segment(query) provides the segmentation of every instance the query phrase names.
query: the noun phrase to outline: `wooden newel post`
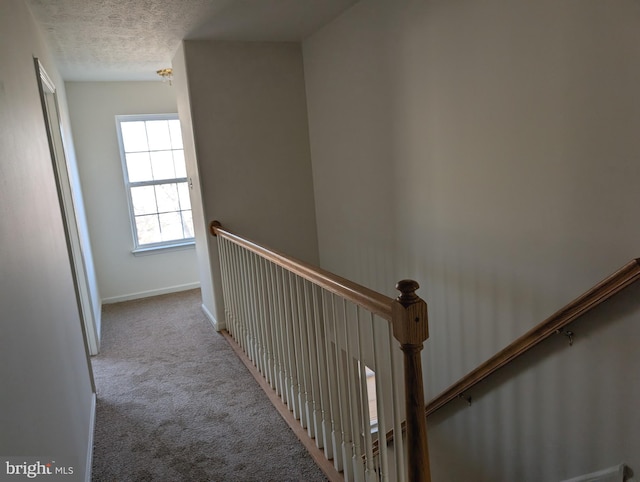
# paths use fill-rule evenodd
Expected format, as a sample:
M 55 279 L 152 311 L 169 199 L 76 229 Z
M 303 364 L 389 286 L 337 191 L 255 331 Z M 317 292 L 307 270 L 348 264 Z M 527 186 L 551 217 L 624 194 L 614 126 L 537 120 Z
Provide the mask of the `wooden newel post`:
M 394 337 L 400 342 L 404 357 L 405 401 L 407 424 L 408 476 L 409 482 L 431 482 L 427 440 L 425 405 L 421 361 L 420 353 L 423 347 L 423 343 L 428 337 L 428 325 L 427 304 L 415 292 L 419 287 L 418 282 L 411 280 L 401 280 L 396 285 L 396 289 L 402 293 L 394 300 L 392 310 L 392 321 Z

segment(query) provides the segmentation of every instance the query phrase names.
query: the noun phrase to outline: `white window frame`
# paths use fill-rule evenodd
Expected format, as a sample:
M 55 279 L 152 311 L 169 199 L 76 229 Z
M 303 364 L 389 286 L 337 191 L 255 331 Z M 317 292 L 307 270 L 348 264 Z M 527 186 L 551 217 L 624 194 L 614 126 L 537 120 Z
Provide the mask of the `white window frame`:
M 133 187 L 171 183 L 189 182 L 187 177 L 162 179 L 157 181 L 152 181 L 130 182 L 129 178 L 121 127 L 120 123 L 125 122 L 163 120 L 179 120 L 178 113 L 171 113 L 167 114 L 148 114 L 126 115 L 116 115 L 116 130 L 118 139 L 123 176 L 129 213 L 129 218 L 134 248 L 133 247 L 132 252 L 135 256 L 139 255 L 152 254 L 161 250 L 169 250 L 193 248 L 195 244 L 195 237 L 144 244 L 139 243 L 132 197 L 131 188 Z

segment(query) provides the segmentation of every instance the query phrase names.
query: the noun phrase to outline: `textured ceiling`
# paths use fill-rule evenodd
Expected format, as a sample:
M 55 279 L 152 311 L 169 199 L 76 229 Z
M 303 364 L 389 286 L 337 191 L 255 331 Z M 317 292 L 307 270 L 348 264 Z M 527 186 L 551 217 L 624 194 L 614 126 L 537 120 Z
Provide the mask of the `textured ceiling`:
M 200 38 L 232 40 L 252 40 L 297 41 L 304 39 L 354 4 L 358 0 L 27 0 L 49 43 L 65 80 L 158 80 L 155 70 L 169 66 L 181 40 L 187 38 Z

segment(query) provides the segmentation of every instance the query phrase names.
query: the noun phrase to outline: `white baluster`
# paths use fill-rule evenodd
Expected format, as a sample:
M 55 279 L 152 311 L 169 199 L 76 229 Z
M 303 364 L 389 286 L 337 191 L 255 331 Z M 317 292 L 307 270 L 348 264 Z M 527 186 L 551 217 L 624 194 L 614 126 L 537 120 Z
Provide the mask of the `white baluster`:
M 303 365 L 304 355 L 301 349 L 300 321 L 299 314 L 296 275 L 288 272 L 288 277 L 290 297 L 289 308 L 290 306 L 290 323 L 291 342 L 295 371 L 295 376 L 294 395 L 296 402 L 297 416 L 303 428 L 307 427 L 304 405 L 304 382 Z
M 245 248 L 242 251 L 243 277 L 243 286 L 244 290 L 243 294 L 243 298 L 245 310 L 246 324 L 249 336 L 248 342 L 250 350 L 250 358 L 255 366 L 257 363 L 257 359 L 258 341 L 257 343 L 254 322 L 251 286 L 251 277 L 249 261 L 250 254 Z
M 232 311 L 234 320 L 235 330 L 234 337 L 237 343 L 244 349 L 243 337 L 244 339 L 239 300 L 240 285 L 239 287 L 238 262 L 237 252 L 239 248 L 235 245 L 230 245 L 231 263 L 230 265 L 232 293 Z
M 364 479 L 367 482 L 374 482 L 378 480 L 378 475 L 375 469 L 375 464 L 373 452 L 373 447 L 370 406 L 369 403 L 369 390 L 365 360 L 365 355 L 362 332 L 366 328 L 371 328 L 364 323 L 369 317 L 361 312 L 363 311 L 358 307 L 357 317 L 358 315 L 358 348 L 357 357 L 360 361 L 359 365 L 360 375 L 360 392 L 362 412 L 363 428 L 364 453 L 365 457 Z
M 231 264 L 228 241 L 223 238 L 219 238 L 220 244 L 221 261 L 224 271 L 224 279 L 223 286 L 225 309 L 225 314 L 227 330 L 233 336 L 234 328 L 233 324 L 234 322 L 232 308 L 233 303 L 232 300 L 233 290 L 231 282 L 230 262 Z
M 315 336 L 319 384 L 322 437 L 322 441 L 318 444 L 320 437 L 316 438 L 318 446 L 324 449 L 325 457 L 330 461 L 333 457 L 333 446 L 331 442 L 331 425 L 332 427 L 330 408 L 329 377 L 327 373 L 327 360 L 326 347 L 327 339 L 325 323 L 326 321 L 322 308 L 321 301 L 322 291 L 318 286 L 312 286 L 313 308 L 315 323 Z
M 243 248 L 236 246 L 236 268 L 237 290 L 236 297 L 237 301 L 239 325 L 240 325 L 241 345 L 246 354 L 250 354 L 250 346 L 248 343 L 248 329 L 246 325 L 245 300 L 244 289 L 244 281 L 242 257 Z
M 225 321 L 229 332 L 232 332 L 229 312 L 230 306 L 229 294 L 230 294 L 228 266 L 228 259 L 226 251 L 226 240 L 220 237 L 218 240 L 218 248 L 220 261 L 220 265 L 222 285 L 223 297 L 225 316 Z
M 363 419 L 361 409 L 358 366 L 360 365 L 360 358 L 358 357 L 356 348 L 359 344 L 358 315 L 358 310 L 356 306 L 343 300 L 343 304 L 345 324 L 345 345 L 347 365 L 346 366 L 346 375 L 347 395 L 349 402 L 349 418 L 351 422 L 351 464 L 353 468 L 353 480 L 359 481 L 363 480 L 364 474 L 361 443 L 363 428 Z
M 244 311 L 244 304 L 242 266 L 241 253 L 243 249 L 237 246 L 235 248 L 235 254 L 234 258 L 235 260 L 236 294 L 236 309 L 239 325 L 239 337 L 240 343 L 246 354 L 248 350 L 247 340 L 246 317 Z
M 266 380 L 268 375 L 267 372 L 267 346 L 265 336 L 265 324 L 264 305 L 262 297 L 262 288 L 259 263 L 260 258 L 257 254 L 252 254 L 252 265 L 254 292 L 255 317 L 256 328 L 259 341 L 259 358 L 260 362 L 259 365 L 260 371 Z
M 262 258 L 258 258 L 258 276 L 259 278 L 261 307 L 263 319 L 262 327 L 265 346 L 265 378 L 272 388 L 275 389 L 274 376 L 274 363 L 273 342 L 272 333 L 273 333 L 271 316 L 272 317 L 270 301 L 269 284 L 266 269 L 266 261 Z
M 253 310 L 253 303 L 252 284 L 249 259 L 250 253 L 245 249 L 243 249 L 241 258 L 242 262 L 243 288 L 243 300 L 245 319 L 245 324 L 247 328 L 248 337 L 249 357 L 254 364 L 257 365 L 258 353 L 258 342 L 256 338 Z
M 313 393 L 311 373 L 311 354 L 308 337 L 308 328 L 311 316 L 306 305 L 304 285 L 304 279 L 296 275 L 296 282 L 298 294 L 298 307 L 300 315 L 300 328 L 302 363 L 302 384 L 303 392 L 304 410 L 307 423 L 307 432 L 310 437 L 315 437 L 315 428 L 313 420 Z
M 302 290 L 306 323 L 304 327 L 304 332 L 305 346 L 308 354 L 307 359 L 307 368 L 306 377 L 308 385 L 307 390 L 308 431 L 308 435 L 316 440 L 316 446 L 321 447 L 317 442 L 322 439 L 321 420 L 319 382 L 320 376 L 317 361 L 317 350 L 315 336 L 315 325 L 316 321 L 314 311 L 312 305 L 312 287 L 309 281 L 305 280 L 301 280 L 302 284 Z
M 391 384 L 394 396 L 393 403 L 393 417 L 394 421 L 393 425 L 394 435 L 393 439 L 397 481 L 402 482 L 406 480 L 405 459 L 405 455 L 402 431 L 402 421 L 404 418 L 404 391 L 403 378 L 397 376 L 396 370 L 398 366 L 402 366 L 401 353 L 397 341 L 393 336 L 392 326 L 388 323 L 388 334 L 390 361 Z
M 256 331 L 256 335 L 258 342 L 258 361 L 257 365 L 263 377 L 267 378 L 266 345 L 264 334 L 264 329 L 265 319 L 263 309 L 261 283 L 259 268 L 259 256 L 251 252 L 251 271 L 252 275 L 254 324 Z
M 274 265 L 274 278 L 276 285 L 278 320 L 278 340 L 280 351 L 280 379 L 282 393 L 281 397 L 291 411 L 292 409 L 290 395 L 290 379 L 286 327 L 286 319 L 284 305 L 284 290 L 282 274 L 282 268 Z
M 271 317 L 272 340 L 273 350 L 274 376 L 274 380 L 276 387 L 276 391 L 282 399 L 282 369 L 281 360 L 282 354 L 280 346 L 279 334 L 280 330 L 280 317 L 278 309 L 278 302 L 277 285 L 275 277 L 276 266 L 270 261 L 266 261 L 266 274 L 268 279 L 269 293 L 269 301 Z
M 331 437 L 333 448 L 333 455 L 334 467 L 339 471 L 343 471 L 342 443 L 343 439 L 342 430 L 342 423 L 339 394 L 338 389 L 338 371 L 336 363 L 337 357 L 337 343 L 335 325 L 335 314 L 333 306 L 333 295 L 323 290 L 323 302 L 326 324 L 326 354 L 328 381 L 329 381 L 331 428 Z
M 283 303 L 284 319 L 284 328 L 287 372 L 288 386 L 288 395 L 290 403 L 290 409 L 296 419 L 299 419 L 296 390 L 297 384 L 296 367 L 295 354 L 293 344 L 291 312 L 291 297 L 289 281 L 289 273 L 284 268 L 281 273 L 282 277 L 284 299 Z
M 385 396 L 385 392 L 392 390 L 388 382 L 384 384 L 381 376 L 376 376 L 376 396 L 378 415 L 378 448 L 379 468 L 380 474 L 379 479 L 383 482 L 389 482 L 389 462 L 388 449 L 386 441 L 386 434 L 389 429 L 386 415 L 388 402 Z M 371 328 L 373 336 L 374 372 L 378 374 L 383 374 L 383 365 L 382 361 L 381 350 L 389 348 L 387 343 L 380 339 L 385 334 L 386 330 L 381 330 L 377 325 L 380 320 L 375 319 L 374 315 L 370 314 L 371 324 Z M 383 324 L 387 325 L 386 320 Z M 386 389 L 383 388 L 383 384 Z
M 344 361 L 344 367 L 341 374 L 342 375 L 343 399 L 345 403 L 345 411 L 347 415 L 347 422 L 343 426 L 343 430 L 345 434 L 345 440 L 343 444 L 346 469 L 345 470 L 345 480 L 348 482 L 356 480 L 356 470 L 354 458 L 355 457 L 356 439 L 359 438 L 359 418 L 357 412 L 357 399 L 355 398 L 354 365 L 355 360 L 352 353 L 351 340 L 351 325 L 353 320 L 350 317 L 347 302 L 343 298 L 340 309 L 343 322 L 342 326 L 344 345 L 343 357 Z

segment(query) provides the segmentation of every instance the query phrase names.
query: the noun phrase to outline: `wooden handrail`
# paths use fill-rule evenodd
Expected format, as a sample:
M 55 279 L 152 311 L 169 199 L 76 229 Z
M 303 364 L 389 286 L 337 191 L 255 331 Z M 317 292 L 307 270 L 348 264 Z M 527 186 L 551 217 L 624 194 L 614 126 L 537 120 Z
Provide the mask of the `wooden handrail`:
M 386 320 L 391 321 L 392 317 L 392 307 L 393 299 L 363 286 L 272 249 L 264 247 L 253 241 L 232 232 L 225 228 L 217 221 L 212 221 L 210 225 L 211 234 L 215 236 L 220 235 L 286 269 L 362 307 Z
M 589 290 L 562 308 L 489 359 L 434 398 L 427 404 L 425 409 L 426 415 L 430 415 L 451 401 L 466 393 L 474 386 L 499 369 L 523 354 L 553 334 L 557 333 L 569 324 L 636 281 L 640 278 L 640 257 L 632 260 Z

